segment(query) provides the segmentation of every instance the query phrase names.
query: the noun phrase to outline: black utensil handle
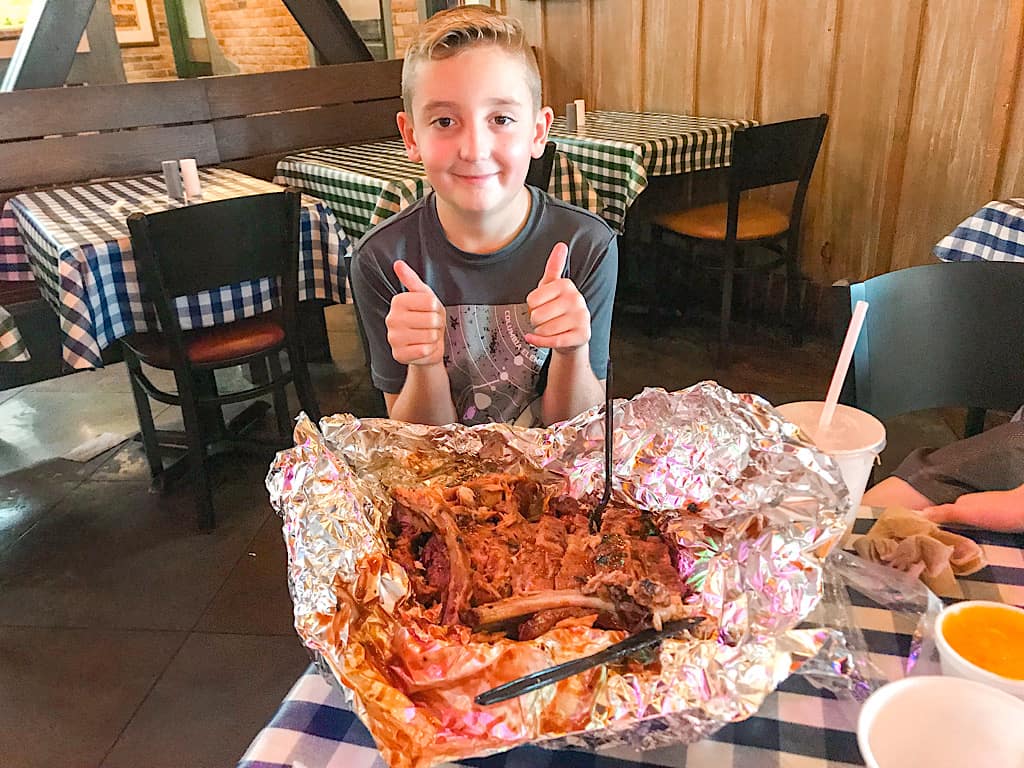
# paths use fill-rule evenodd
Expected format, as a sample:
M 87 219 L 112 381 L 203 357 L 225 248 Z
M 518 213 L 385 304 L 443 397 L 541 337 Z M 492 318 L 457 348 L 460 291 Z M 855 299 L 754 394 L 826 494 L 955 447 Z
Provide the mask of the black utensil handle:
M 524 676 L 496 687 L 476 696 L 474 700 L 478 705 L 485 706 L 498 703 L 527 693 L 568 678 L 594 667 L 613 662 L 649 647 L 660 644 L 663 639 L 678 634 L 699 624 L 704 618 L 696 617 L 666 624 L 662 630 L 648 629 L 625 639 L 591 655 L 559 664 Z

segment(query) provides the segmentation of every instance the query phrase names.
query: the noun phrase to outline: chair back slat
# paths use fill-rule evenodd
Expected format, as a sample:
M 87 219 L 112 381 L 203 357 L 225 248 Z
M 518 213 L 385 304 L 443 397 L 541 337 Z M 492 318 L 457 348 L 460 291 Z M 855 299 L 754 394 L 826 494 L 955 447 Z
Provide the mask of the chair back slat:
M 816 117 L 804 118 L 746 128 L 736 131 L 733 136 L 730 166 L 730 183 L 737 191 L 741 191 L 795 181 L 805 184 L 809 181 L 827 126 L 828 116 L 824 114 Z
M 553 169 L 555 153 L 557 145 L 552 141 L 548 141 L 545 146 L 545 150 L 540 158 L 532 158 L 526 178 L 526 184 L 536 187 L 544 191 L 548 190 Z
M 293 189 L 282 192 L 248 196 L 188 206 L 152 214 L 135 213 L 128 218 L 133 250 L 145 298 L 155 304 L 162 329 L 172 337 L 180 336 L 180 326 L 173 304 L 174 298 L 265 277 L 279 280 L 286 330 L 293 333 L 296 314 L 298 259 L 298 229 L 300 194 Z
M 943 407 L 967 407 L 1014 411 L 1024 402 L 1024 336 L 1019 332 L 1024 319 L 1024 266 L 1010 263 L 970 262 L 920 266 L 881 275 L 850 287 L 851 306 L 860 297 L 871 303 L 854 357 L 855 405 L 882 419 L 918 410 Z

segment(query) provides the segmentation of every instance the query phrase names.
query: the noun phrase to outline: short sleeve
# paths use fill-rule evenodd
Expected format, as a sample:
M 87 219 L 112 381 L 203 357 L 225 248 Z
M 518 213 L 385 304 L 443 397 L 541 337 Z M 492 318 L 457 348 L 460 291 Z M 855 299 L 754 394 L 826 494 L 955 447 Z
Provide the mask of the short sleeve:
M 351 264 L 351 279 L 354 305 L 370 350 L 371 377 L 375 387 L 386 393 L 395 394 L 400 392 L 406 378 L 406 366 L 394 360 L 388 339 L 385 320 L 390 308 L 391 299 L 398 293 L 397 278 L 393 278 L 394 282 L 385 275 L 380 259 L 376 258 L 372 248 L 361 243 L 354 254 Z

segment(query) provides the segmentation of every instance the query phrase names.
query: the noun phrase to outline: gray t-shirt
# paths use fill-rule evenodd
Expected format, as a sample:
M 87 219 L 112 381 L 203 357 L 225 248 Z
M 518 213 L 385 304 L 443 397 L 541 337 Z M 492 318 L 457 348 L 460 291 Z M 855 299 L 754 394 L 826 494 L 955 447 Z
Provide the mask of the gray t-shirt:
M 370 348 L 373 385 L 387 393 L 400 393 L 406 377 L 406 367 L 393 359 L 384 322 L 393 296 L 404 290 L 393 269 L 394 261 L 404 259 L 433 290 L 446 309 L 445 363 L 459 420 L 466 424 L 515 421 L 538 395 L 543 371 L 550 351 L 527 344 L 523 335 L 532 331 L 526 297 L 539 283 L 554 244 L 565 241 L 569 249 L 567 272 L 586 300 L 591 316 L 590 365 L 598 377 L 604 379 L 607 362 L 612 312 L 617 275 L 617 246 L 615 234 L 602 219 L 531 187 L 531 210 L 524 228 L 509 245 L 492 254 L 471 254 L 454 247 L 447 239 L 439 221 L 433 192 L 372 230 L 358 242 L 352 262 L 351 276 L 354 298 Z

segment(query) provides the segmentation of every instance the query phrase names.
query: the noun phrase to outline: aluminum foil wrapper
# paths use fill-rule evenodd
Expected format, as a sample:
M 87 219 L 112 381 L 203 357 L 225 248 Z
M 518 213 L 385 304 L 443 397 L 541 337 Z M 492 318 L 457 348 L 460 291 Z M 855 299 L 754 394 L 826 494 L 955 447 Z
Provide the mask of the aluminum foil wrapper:
M 283 519 L 296 630 L 352 697 L 352 705 L 372 733 L 385 760 L 394 768 L 419 768 L 532 743 L 594 747 L 629 744 L 642 749 L 701 739 L 724 725 L 750 717 L 781 681 L 834 637 L 835 629 L 801 623 L 819 603 L 825 583 L 823 562 L 842 536 L 849 499 L 837 467 L 762 399 L 705 382 L 675 393 L 650 388 L 633 398 L 614 402 L 614 500 L 656 513 L 663 536 L 676 546 L 680 572 L 694 591 L 686 605 L 706 618 L 697 636 L 664 641 L 653 662 L 602 667 L 498 705 L 483 708 L 472 702 L 475 695 L 522 675 L 595 652 L 625 637 L 623 632 L 579 626 L 557 627 L 532 641 L 519 641 L 431 623 L 413 599 L 405 570 L 389 557 L 386 530 L 392 487 L 458 483 L 489 472 L 522 473 L 540 479 L 547 489 L 577 498 L 604 490 L 603 406 L 546 430 L 499 425 L 429 427 L 342 415 L 324 418 L 318 428 L 302 416 L 295 430 L 296 447 L 279 453 L 266 480 L 272 503 Z M 685 511 L 695 501 L 701 514 Z

